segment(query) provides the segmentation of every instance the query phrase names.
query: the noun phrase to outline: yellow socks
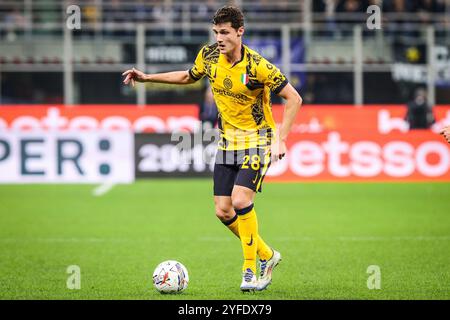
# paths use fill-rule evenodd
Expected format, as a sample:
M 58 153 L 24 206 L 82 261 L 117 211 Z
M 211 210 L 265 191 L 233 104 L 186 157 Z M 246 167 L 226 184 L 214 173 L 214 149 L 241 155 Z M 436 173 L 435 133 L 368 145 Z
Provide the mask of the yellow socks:
M 235 209 L 235 211 L 238 216 L 239 223 L 238 227 L 244 259 L 243 272 L 245 272 L 249 267 L 256 275 L 256 264 L 257 246 L 258 226 L 256 213 L 252 205 L 242 209 Z
M 237 216 L 236 214 L 233 218 L 227 221 L 223 221 L 223 224 L 227 226 L 230 230 L 231 231 L 239 238 L 239 232 L 238 228 L 239 224 L 239 219 L 238 221 Z
M 244 257 L 243 272 L 250 268 L 256 275 L 256 256 L 258 250 L 258 254 L 262 260 L 266 260 L 271 257 L 272 251 L 262 239 L 258 236 L 258 224 L 256 212 L 252 203 L 250 206 L 242 209 L 235 209 L 238 219 L 234 222 L 237 222 L 237 228 L 238 234 L 236 234 L 236 228 L 232 229 L 230 228 L 234 233 L 240 237 Z
M 260 235 L 258 235 L 257 242 L 257 255 L 259 256 L 261 260 L 266 260 L 270 259 L 272 255 L 272 250 L 263 240 Z M 237 215 L 236 214 L 233 218 L 228 221 L 224 222 L 223 223 L 239 238 L 240 238 L 239 233 L 239 219 L 237 219 Z
M 260 236 L 258 236 L 257 249 L 257 253 L 261 260 L 269 260 L 272 256 L 273 252 L 271 248 L 266 244 Z

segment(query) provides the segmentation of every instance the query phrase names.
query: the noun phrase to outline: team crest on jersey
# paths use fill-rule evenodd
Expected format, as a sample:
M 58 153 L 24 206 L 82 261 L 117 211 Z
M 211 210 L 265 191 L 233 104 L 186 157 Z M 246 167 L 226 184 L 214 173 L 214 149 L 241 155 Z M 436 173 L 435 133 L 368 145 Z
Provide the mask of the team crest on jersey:
M 230 78 L 226 78 L 223 80 L 223 84 L 226 89 L 229 90 L 233 87 L 233 84 Z
M 248 74 L 241 74 L 241 82 L 245 85 L 247 85 L 248 81 L 249 83 L 249 78 Z

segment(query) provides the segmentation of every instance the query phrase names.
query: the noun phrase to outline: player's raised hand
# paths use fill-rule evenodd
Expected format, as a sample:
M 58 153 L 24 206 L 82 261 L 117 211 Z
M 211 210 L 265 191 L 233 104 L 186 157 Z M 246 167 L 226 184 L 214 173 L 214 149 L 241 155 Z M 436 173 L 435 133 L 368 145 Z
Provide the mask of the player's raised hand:
M 131 82 L 131 83 L 134 88 L 135 84 L 135 81 L 140 82 L 145 82 L 146 78 L 146 74 L 141 71 L 134 68 L 133 68 L 126 71 L 121 75 L 126 77 L 125 78 L 123 81 L 124 84 L 127 85 Z
M 447 126 L 443 128 L 440 132 L 441 135 L 443 135 L 447 142 L 450 143 L 450 126 Z

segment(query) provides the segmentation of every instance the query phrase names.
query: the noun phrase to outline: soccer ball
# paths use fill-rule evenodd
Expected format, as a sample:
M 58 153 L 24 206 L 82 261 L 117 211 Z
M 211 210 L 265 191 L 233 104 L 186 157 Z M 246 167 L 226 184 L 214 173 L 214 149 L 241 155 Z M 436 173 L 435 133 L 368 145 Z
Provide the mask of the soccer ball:
M 185 266 L 179 262 L 174 260 L 168 260 L 159 264 L 155 269 L 153 273 L 153 284 L 157 290 L 161 293 L 178 293 L 183 291 L 188 287 L 189 278 L 187 270 Z

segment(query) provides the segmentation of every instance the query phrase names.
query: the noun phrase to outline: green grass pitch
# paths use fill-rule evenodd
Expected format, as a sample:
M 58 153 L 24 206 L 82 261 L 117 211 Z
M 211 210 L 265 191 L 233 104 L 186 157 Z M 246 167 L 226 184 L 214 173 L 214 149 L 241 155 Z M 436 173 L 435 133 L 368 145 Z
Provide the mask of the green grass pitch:
M 450 183 L 309 183 L 289 184 L 267 183 L 255 203 L 262 237 L 283 254 L 283 260 L 273 275 L 273 283 L 266 291 L 246 294 L 240 292 L 242 254 L 239 241 L 215 217 L 212 199 L 212 183 L 210 179 L 140 181 L 131 185 L 117 185 L 101 197 L 92 196 L 93 185 L 0 185 L 0 299 L 450 299 Z M 152 288 L 151 277 L 154 266 L 166 259 L 178 259 L 188 268 L 190 279 L 189 287 L 184 293 L 176 295 L 161 295 Z M 69 274 L 65 272 L 69 265 L 78 265 L 81 270 L 81 290 L 69 290 L 66 285 Z M 375 264 L 381 269 L 381 289 L 367 289 L 369 275 L 366 268 Z

